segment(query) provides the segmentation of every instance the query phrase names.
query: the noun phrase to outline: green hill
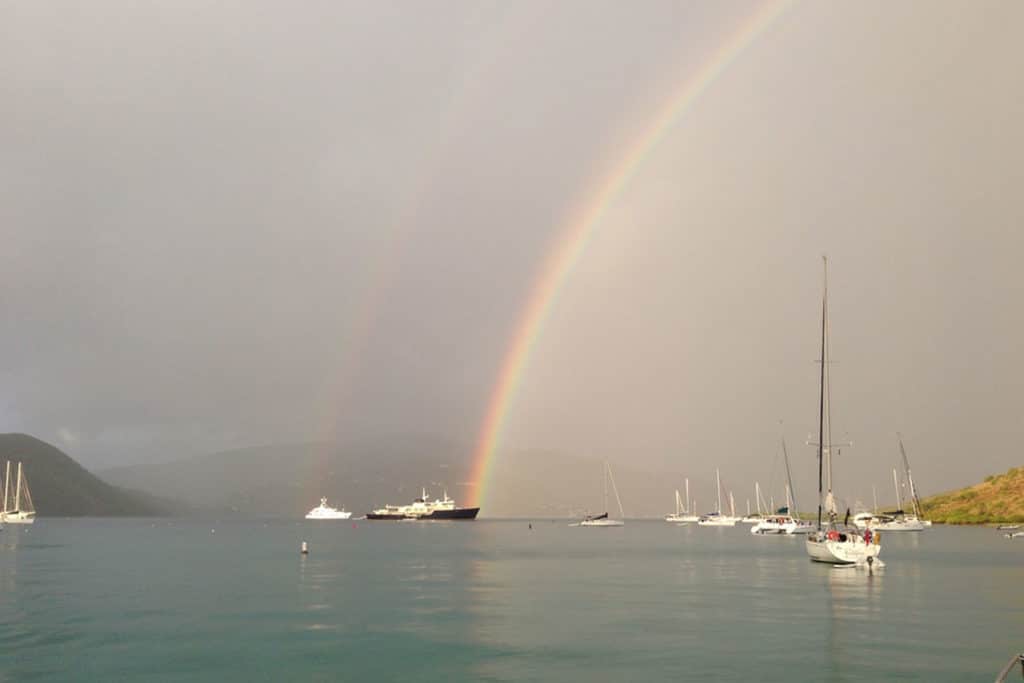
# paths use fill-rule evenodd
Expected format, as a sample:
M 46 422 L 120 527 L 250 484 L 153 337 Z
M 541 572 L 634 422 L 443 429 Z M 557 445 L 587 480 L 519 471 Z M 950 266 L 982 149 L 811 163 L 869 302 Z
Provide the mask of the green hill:
M 10 460 L 12 469 L 11 484 L 13 488 L 16 480 L 15 469 L 19 461 L 23 463 L 24 472 L 38 516 L 154 516 L 169 513 L 170 505 L 149 495 L 113 486 L 96 477 L 56 447 L 29 435 L 13 433 L 0 435 L 0 478 L 2 478 L 6 461 Z
M 1008 470 L 1005 474 L 988 476 L 984 482 L 959 490 L 937 495 L 922 501 L 925 517 L 938 523 L 959 524 L 975 524 L 1009 522 L 1024 522 L 1024 466 Z

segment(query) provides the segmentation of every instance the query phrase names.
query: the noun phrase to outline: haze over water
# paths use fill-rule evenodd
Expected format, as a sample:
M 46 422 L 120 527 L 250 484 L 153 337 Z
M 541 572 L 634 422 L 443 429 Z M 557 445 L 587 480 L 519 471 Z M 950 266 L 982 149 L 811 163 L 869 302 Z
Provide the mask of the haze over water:
M 922 534 L 885 534 L 883 556 L 889 566 L 872 574 L 856 569 L 837 569 L 808 562 L 799 538 L 751 537 L 745 524 L 733 529 L 680 528 L 660 522 L 628 522 L 624 528 L 607 530 L 569 528 L 564 521 L 482 521 L 460 524 L 239 521 L 48 519 L 0 536 L 0 676 L 3 680 L 152 681 L 404 680 L 585 681 L 670 680 L 989 681 L 1021 644 L 1024 604 L 1020 591 L 1022 546 L 989 529 L 935 527 Z M 297 550 L 308 539 L 312 553 L 302 558 Z

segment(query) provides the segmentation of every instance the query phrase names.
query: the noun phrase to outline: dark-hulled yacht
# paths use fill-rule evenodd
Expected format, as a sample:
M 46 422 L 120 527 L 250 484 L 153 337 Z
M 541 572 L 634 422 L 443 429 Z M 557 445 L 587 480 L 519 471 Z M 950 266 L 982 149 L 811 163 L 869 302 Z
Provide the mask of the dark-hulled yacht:
M 476 507 L 461 508 L 456 506 L 455 501 L 449 498 L 446 490 L 442 499 L 429 500 L 424 487 L 421 497 L 416 498 L 412 504 L 403 506 L 389 505 L 374 510 L 366 515 L 367 520 L 391 520 L 395 521 L 410 520 L 422 520 L 426 521 L 443 520 L 472 520 L 476 518 L 480 508 Z

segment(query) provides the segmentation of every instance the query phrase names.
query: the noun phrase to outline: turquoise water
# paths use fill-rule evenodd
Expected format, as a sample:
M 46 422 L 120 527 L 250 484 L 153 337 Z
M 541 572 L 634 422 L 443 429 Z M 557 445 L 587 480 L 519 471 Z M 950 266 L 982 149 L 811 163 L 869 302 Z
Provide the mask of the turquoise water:
M 0 531 L 0 681 L 52 680 L 99 681 L 344 681 L 441 680 L 648 681 L 667 680 L 990 681 L 1011 655 L 1024 649 L 1024 539 L 1009 541 L 992 529 L 936 527 L 922 533 L 884 536 L 884 570 L 834 569 L 807 561 L 800 538 L 751 537 L 745 524 L 732 529 L 677 527 L 661 522 L 631 522 L 619 529 L 572 529 L 562 522 L 489 521 L 442 523 L 41 519 L 33 527 Z M 307 558 L 297 552 L 303 539 L 311 546 Z

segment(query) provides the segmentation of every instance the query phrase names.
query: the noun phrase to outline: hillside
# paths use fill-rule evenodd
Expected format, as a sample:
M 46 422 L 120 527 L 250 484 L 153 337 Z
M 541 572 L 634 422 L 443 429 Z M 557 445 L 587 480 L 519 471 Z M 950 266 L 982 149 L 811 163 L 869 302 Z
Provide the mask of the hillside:
M 469 470 L 467 461 L 457 455 L 466 451 L 443 440 L 426 437 L 396 437 L 383 440 L 359 440 L 343 443 L 321 443 L 313 442 L 252 447 L 220 452 L 167 463 L 131 465 L 104 470 L 100 474 L 106 480 L 114 484 L 181 501 L 204 514 L 224 514 L 302 516 L 325 495 L 331 504 L 360 514 L 385 503 L 409 503 L 423 485 L 439 496 L 444 486 L 461 503 L 468 497 L 463 483 Z
M 922 502 L 926 518 L 939 523 L 960 524 L 970 524 L 1008 522 L 1024 522 L 1024 466 L 1008 470 L 1005 474 L 988 476 L 984 482 L 963 489 L 934 496 L 926 499 Z
M 169 505 L 148 495 L 110 485 L 88 471 L 56 447 L 29 435 L 13 433 L 0 435 L 0 468 L 9 459 L 12 463 L 12 487 L 16 480 L 15 469 L 18 461 L 23 463 L 25 475 L 38 516 L 151 516 L 168 513 Z M 0 479 L 4 470 L 0 469 Z
M 470 458 L 472 448 L 438 437 L 412 436 L 390 436 L 335 443 L 300 443 L 238 449 L 168 463 L 125 466 L 101 471 L 100 476 L 115 484 L 178 500 L 206 513 L 228 513 L 298 517 L 317 504 L 320 496 L 359 515 L 385 504 L 408 504 L 424 485 L 432 495 L 440 495 L 444 488 L 461 504 L 467 504 L 472 494 Z M 569 517 L 602 510 L 603 483 L 601 461 L 542 451 L 521 451 L 502 455 L 494 465 L 481 517 Z M 672 509 L 672 488 L 682 488 L 682 475 L 633 468 L 628 461 L 611 463 L 627 517 L 660 516 Z M 703 509 L 709 509 L 714 495 L 701 487 Z M 613 513 L 617 508 L 613 497 L 609 502 Z

